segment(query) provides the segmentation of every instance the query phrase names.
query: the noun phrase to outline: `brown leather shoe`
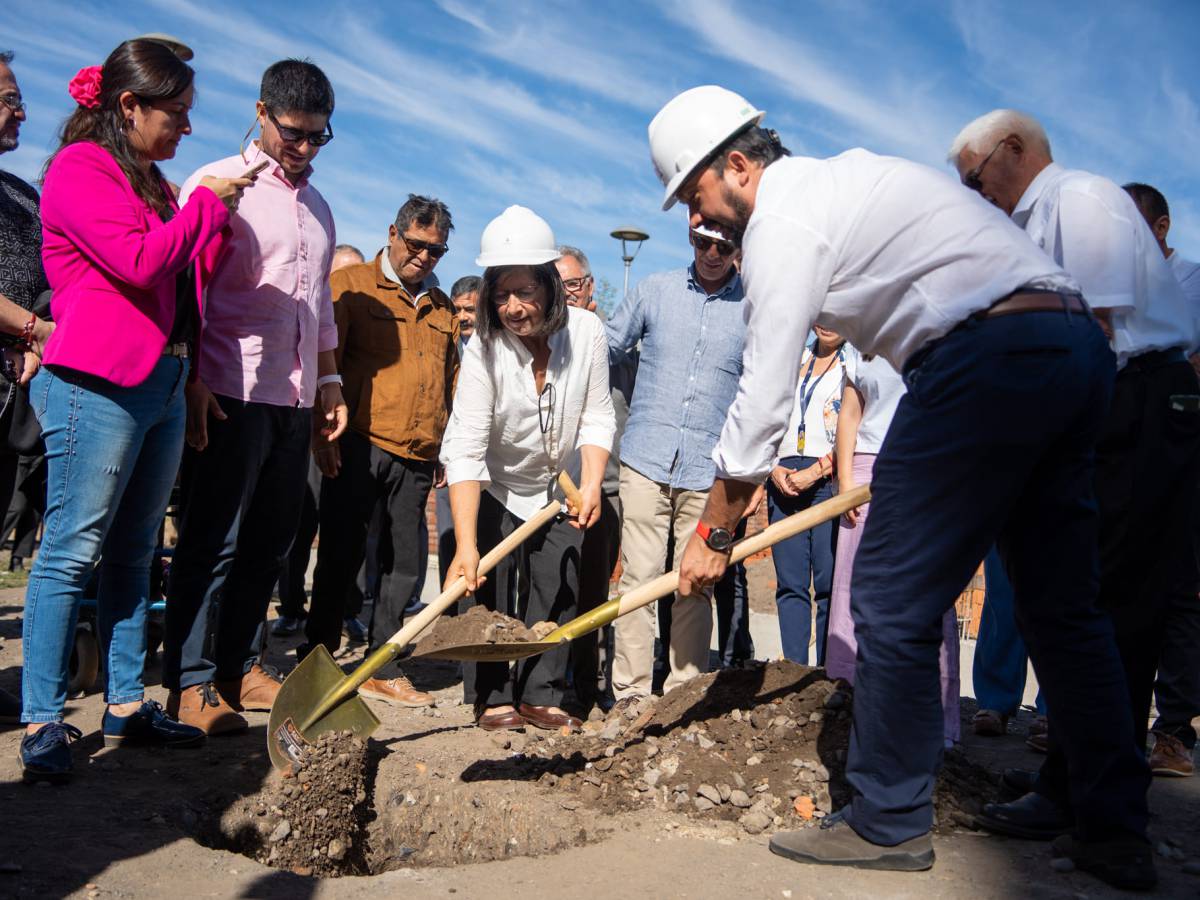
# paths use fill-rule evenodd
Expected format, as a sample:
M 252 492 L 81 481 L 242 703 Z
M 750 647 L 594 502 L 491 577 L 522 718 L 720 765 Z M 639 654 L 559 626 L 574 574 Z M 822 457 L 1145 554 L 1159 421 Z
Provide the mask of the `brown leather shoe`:
M 524 730 L 527 721 L 515 710 L 499 713 L 489 713 L 484 709 L 477 709 L 475 716 L 476 725 L 484 730 L 490 731 L 513 730 Z
M 522 703 L 518 705 L 517 709 L 521 717 L 531 725 L 540 729 L 549 730 L 555 730 L 567 725 L 573 730 L 581 729 L 582 723 L 580 719 L 569 714 L 551 712 L 551 707 L 545 706 L 535 706 Z
M 408 678 L 401 676 L 387 680 L 371 678 L 366 680 L 358 690 L 361 695 L 396 705 L 409 708 L 420 708 L 432 706 L 434 702 L 432 695 L 415 689 Z
M 1188 777 L 1194 774 L 1193 752 L 1178 738 L 1162 732 L 1153 732 L 1155 743 L 1149 758 L 1149 764 L 1153 775 Z
M 180 692 L 173 691 L 169 693 L 166 709 L 168 715 L 176 718 L 179 722 L 199 728 L 209 735 L 229 734 L 244 731 L 248 728 L 248 722 L 224 701 L 212 683 L 186 687 Z
M 270 711 L 281 684 L 281 680 L 273 670 L 269 670 L 256 663 L 241 679 L 215 681 L 218 692 L 231 708 L 239 712 L 245 710 Z

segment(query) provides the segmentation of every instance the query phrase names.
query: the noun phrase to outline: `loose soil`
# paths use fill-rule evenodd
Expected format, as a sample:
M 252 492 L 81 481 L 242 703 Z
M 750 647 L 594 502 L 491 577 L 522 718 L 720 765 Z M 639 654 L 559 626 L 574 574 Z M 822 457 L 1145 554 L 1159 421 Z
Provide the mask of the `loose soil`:
M 749 834 L 811 826 L 850 799 L 844 772 L 853 691 L 818 670 L 783 661 L 717 672 L 693 680 L 663 696 L 619 705 L 606 718 L 596 714 L 580 731 L 493 733 L 477 759 L 414 760 L 401 780 L 373 778 L 378 760 L 348 733 L 323 737 L 300 770 L 269 778 L 263 789 L 227 807 L 200 837 L 275 867 L 323 875 L 375 873 L 402 867 L 454 865 L 555 852 L 602 838 L 606 832 L 594 823 L 614 823 L 624 812 L 651 810 L 730 824 Z M 948 754 L 934 797 L 939 832 L 973 826 L 972 816 L 998 789 L 998 779 L 960 754 Z
M 553 623 L 539 622 L 528 628 L 518 620 L 476 604 L 464 614 L 451 617 L 444 616 L 438 619 L 429 633 L 415 645 L 413 653 L 418 656 L 464 645 L 529 642 L 538 641 L 556 627 Z

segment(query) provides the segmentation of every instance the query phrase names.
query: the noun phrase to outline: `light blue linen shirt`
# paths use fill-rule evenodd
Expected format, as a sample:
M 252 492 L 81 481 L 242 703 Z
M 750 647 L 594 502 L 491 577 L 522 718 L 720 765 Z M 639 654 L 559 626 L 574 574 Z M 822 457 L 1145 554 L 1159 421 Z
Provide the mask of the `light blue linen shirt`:
M 676 489 L 709 490 L 715 477 L 715 465 L 711 457 L 741 378 L 745 330 L 742 281 L 737 273 L 715 293 L 709 294 L 696 278 L 694 266 L 683 269 L 654 274 L 641 281 L 618 307 L 605 326 L 612 364 L 617 364 L 640 343 L 640 356 L 629 415 L 621 444 L 621 461 L 653 481 Z

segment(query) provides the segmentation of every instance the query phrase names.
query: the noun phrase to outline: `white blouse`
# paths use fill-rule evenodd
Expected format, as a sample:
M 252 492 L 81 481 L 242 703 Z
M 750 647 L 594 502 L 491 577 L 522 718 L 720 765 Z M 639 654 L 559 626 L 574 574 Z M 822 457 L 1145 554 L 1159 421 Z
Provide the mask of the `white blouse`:
M 532 367 L 532 354 L 519 339 L 505 329 L 486 343 L 474 334 L 463 352 L 451 417 L 443 439 L 440 457 L 450 484 L 475 479 L 516 517 L 526 520 L 551 498 L 558 472 L 567 466 L 577 447 L 590 444 L 611 452 L 616 425 L 609 389 L 608 349 L 602 321 L 595 314 L 568 306 L 567 326 L 549 337 L 550 354 L 543 392 L 539 398 Z

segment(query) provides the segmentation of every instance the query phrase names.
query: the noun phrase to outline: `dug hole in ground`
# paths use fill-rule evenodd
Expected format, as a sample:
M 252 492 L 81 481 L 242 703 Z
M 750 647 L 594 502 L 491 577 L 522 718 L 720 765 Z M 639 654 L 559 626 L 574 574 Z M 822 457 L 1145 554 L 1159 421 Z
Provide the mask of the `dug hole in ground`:
M 1052 870 L 1048 846 L 990 836 L 970 829 L 970 814 L 995 792 L 1004 766 L 1035 767 L 1041 759 L 1024 748 L 1025 713 L 1002 739 L 978 739 L 969 734 L 973 703 L 964 701 L 964 747 L 947 753 L 936 796 L 935 868 L 926 874 L 884 873 L 797 865 L 769 854 L 765 843 L 775 830 L 811 827 L 845 800 L 844 762 L 853 696 L 818 671 L 782 662 L 714 673 L 604 718 L 595 712 L 580 734 L 533 731 L 490 735 L 472 727 L 454 663 L 414 659 L 403 666 L 417 687 L 435 693 L 436 708 L 412 711 L 369 701 L 383 723 L 368 743 L 337 733 L 324 738 L 307 765 L 285 777 L 271 769 L 265 746 L 266 714 L 251 713 L 248 734 L 213 739 L 197 751 L 104 750 L 99 732 L 103 696 L 92 693 L 69 703 L 68 719 L 86 733 L 75 747 L 76 777 L 67 787 L 22 786 L 16 759 L 19 729 L 0 731 L 0 810 L 0 896 L 386 897 L 582 897 L 1099 897 L 1119 895 L 1085 874 Z M 1161 896 L 1197 896 L 1200 884 L 1200 793 L 1195 779 L 1156 780 L 1151 796 Z M 19 689 L 21 593 L 0 592 L 0 687 Z M 774 592 L 760 561 L 750 571 L 757 632 Z M 272 640 L 270 662 L 290 669 L 296 640 Z M 148 672 L 150 697 L 166 701 L 155 668 Z M 357 648 L 340 651 L 338 662 L 351 665 L 363 655 Z M 968 642 L 962 692 L 970 694 Z

